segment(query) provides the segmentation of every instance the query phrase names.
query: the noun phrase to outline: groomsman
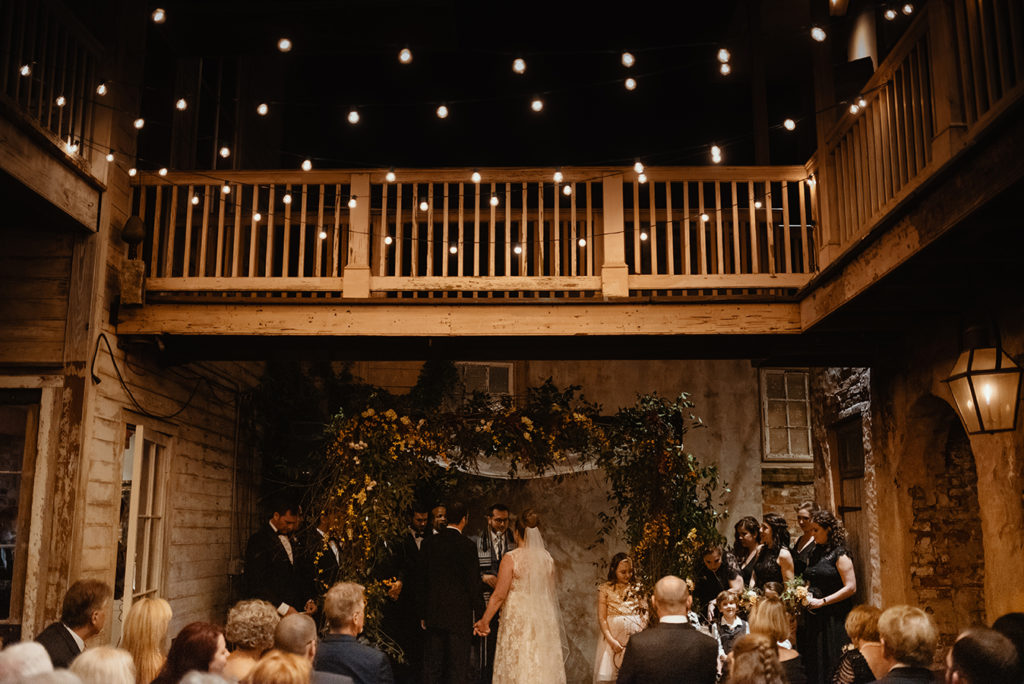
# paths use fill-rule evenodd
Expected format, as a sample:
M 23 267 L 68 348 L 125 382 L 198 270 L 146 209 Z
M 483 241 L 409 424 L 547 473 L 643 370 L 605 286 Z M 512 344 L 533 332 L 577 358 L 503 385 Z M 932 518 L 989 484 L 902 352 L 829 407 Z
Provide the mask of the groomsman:
M 340 565 L 340 547 L 337 541 L 331 538 L 326 529 L 326 521 L 321 513 L 314 528 L 306 533 L 302 547 L 302 564 L 300 571 L 302 579 L 309 584 L 307 592 L 316 606 L 317 619 L 319 626 L 323 626 L 322 609 L 324 596 L 329 588 L 339 581 Z
M 403 650 L 405 663 L 392 663 L 399 684 L 418 682 L 422 671 L 423 653 L 423 631 L 420 625 L 416 598 L 421 558 L 421 548 L 426 537 L 434 534 L 428 527 L 428 506 L 416 502 L 409 512 L 409 525 L 395 545 L 397 581 L 388 594 L 395 603 L 389 605 L 385 612 L 385 632 L 392 636 Z
M 496 583 L 501 560 L 505 553 L 515 548 L 515 540 L 509 528 L 510 515 L 508 506 L 502 503 L 495 503 L 490 507 L 487 517 L 487 527 L 475 540 L 481 575 L 483 597 L 486 604 Z M 492 676 L 499 619 L 497 613 L 490 623 L 490 633 L 484 637 L 479 637 L 479 663 L 482 683 L 490 683 Z
M 250 537 L 246 549 L 244 577 L 248 597 L 262 599 L 272 603 L 281 616 L 305 610 L 309 581 L 303 579 L 300 545 L 294 535 L 301 521 L 301 511 L 298 503 L 286 497 L 278 496 L 272 502 L 272 517 Z

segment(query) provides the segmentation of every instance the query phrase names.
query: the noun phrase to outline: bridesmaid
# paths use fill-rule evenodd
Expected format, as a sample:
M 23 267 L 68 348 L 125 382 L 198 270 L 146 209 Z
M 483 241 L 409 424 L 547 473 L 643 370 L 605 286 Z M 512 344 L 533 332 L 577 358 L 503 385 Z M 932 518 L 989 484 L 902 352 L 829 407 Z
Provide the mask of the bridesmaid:
M 763 590 L 766 584 L 772 582 L 783 584 L 794 577 L 794 562 L 788 547 L 790 539 L 787 522 L 781 515 L 774 513 L 768 513 L 764 517 L 760 530 L 762 545 L 755 560 L 751 583 L 758 588 Z
M 814 501 L 806 501 L 799 504 L 796 508 L 797 521 L 802 533 L 790 549 L 794 564 L 794 573 L 802 576 L 808 560 L 814 548 L 814 539 L 809 530 L 811 515 L 819 509 Z
M 740 573 L 743 579 L 744 586 L 749 586 L 754 568 L 754 563 L 760 550 L 760 526 L 755 518 L 747 516 L 740 519 L 734 527 L 734 555 L 740 565 Z

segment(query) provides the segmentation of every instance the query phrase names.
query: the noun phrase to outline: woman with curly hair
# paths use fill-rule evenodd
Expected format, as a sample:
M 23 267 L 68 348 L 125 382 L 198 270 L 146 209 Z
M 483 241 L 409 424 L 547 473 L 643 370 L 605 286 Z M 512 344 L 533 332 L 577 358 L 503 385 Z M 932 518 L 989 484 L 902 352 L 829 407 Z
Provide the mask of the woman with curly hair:
M 172 616 L 172 609 L 166 600 L 159 598 L 142 598 L 132 603 L 125 620 L 120 646 L 130 654 L 134 663 L 137 684 L 150 684 L 157 675 L 165 661 L 165 647 L 168 625 Z
M 763 590 L 766 584 L 774 582 L 783 584 L 794 577 L 794 561 L 789 549 L 790 536 L 787 523 L 784 517 L 775 513 L 769 513 L 764 516 L 760 529 L 762 545 L 753 563 L 752 584 L 758 588 Z
M 734 555 L 739 565 L 739 570 L 743 580 L 744 586 L 749 586 L 754 568 L 754 563 L 760 550 L 760 526 L 755 518 L 751 516 L 742 517 L 734 526 Z
M 808 602 L 804 622 L 798 637 L 810 682 L 825 682 L 836 668 L 848 639 L 845 629 L 845 620 L 852 607 L 852 600 L 857 588 L 856 578 L 851 558 L 846 546 L 846 531 L 842 522 L 827 510 L 818 510 L 812 514 L 810 528 L 816 544 L 803 574 L 811 597 Z
M 787 684 L 774 645 L 769 637 L 762 634 L 751 633 L 740 637 L 735 643 L 729 658 L 730 663 L 727 684 Z
M 228 653 L 223 632 L 218 626 L 205 622 L 194 622 L 186 625 L 174 639 L 168 652 L 166 661 L 152 684 L 179 684 L 184 675 L 193 671 L 223 674 Z
M 239 601 L 230 609 L 225 630 L 225 637 L 235 648 L 228 657 L 224 675 L 240 681 L 245 679 L 265 651 L 269 650 L 273 645 L 274 635 L 280 616 L 274 606 L 265 600 L 254 599 Z

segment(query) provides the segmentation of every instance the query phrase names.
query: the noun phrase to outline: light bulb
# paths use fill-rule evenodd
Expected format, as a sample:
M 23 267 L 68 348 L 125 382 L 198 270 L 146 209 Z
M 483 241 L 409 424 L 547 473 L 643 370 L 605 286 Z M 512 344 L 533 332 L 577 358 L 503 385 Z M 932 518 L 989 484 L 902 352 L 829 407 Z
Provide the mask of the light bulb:
M 710 220 L 710 216 L 706 213 L 702 213 L 700 216 L 701 221 L 705 223 L 709 221 Z
M 292 202 L 292 198 L 291 194 L 285 194 L 282 198 L 282 202 L 287 205 L 291 204 Z
M 636 161 L 633 167 L 634 171 L 639 174 L 644 172 L 644 166 L 640 161 Z
M 526 63 L 524 59 L 520 58 L 516 58 L 513 62 L 513 71 L 517 74 L 521 74 L 525 73 L 526 69 Z
M 641 241 L 645 241 L 649 238 L 647 232 L 643 231 L 642 231 L 639 237 Z
M 885 11 L 884 16 L 886 20 L 891 21 L 895 20 L 898 15 L 894 9 L 890 8 Z
M 107 162 L 113 162 L 115 158 L 115 153 L 111 150 L 105 157 Z
M 187 108 L 187 102 L 185 98 L 180 98 L 176 101 L 175 106 L 178 111 L 185 111 Z
M 579 247 L 584 247 L 588 244 L 587 243 L 586 239 L 581 237 L 580 239 L 579 237 L 578 243 Z
M 628 68 L 634 66 L 635 62 L 635 58 L 633 54 L 627 51 L 622 53 L 621 57 L 621 61 L 622 65 Z
M 539 112 L 543 110 L 544 104 L 540 98 L 536 98 L 531 101 L 531 109 L 535 112 Z
M 303 171 L 310 171 L 312 168 L 312 163 L 310 159 L 307 159 L 302 162 L 301 167 Z
M 387 245 L 391 245 L 393 242 L 393 238 L 390 236 L 385 236 L 384 240 L 384 244 Z
M 424 200 L 420 202 L 419 207 L 420 210 L 425 212 L 428 211 L 429 207 L 429 203 L 425 200 Z
M 867 104 L 866 100 L 862 97 L 859 97 L 857 101 L 858 106 L 862 109 L 866 108 Z
M 193 195 L 190 200 L 192 205 L 198 205 L 200 201 L 199 197 L 197 195 Z
M 554 182 L 559 183 L 563 182 L 564 177 L 561 171 L 556 169 L 553 175 Z
M 807 184 L 813 188 L 816 184 L 816 179 L 812 176 L 807 179 Z
M 55 102 L 58 107 L 62 107 L 66 105 L 66 100 L 65 96 L 61 95 L 56 98 Z
M 727 63 L 722 63 L 719 68 L 721 75 L 729 75 L 731 72 L 731 66 Z
M 453 245 L 449 247 L 449 253 L 452 254 L 457 254 L 458 252 L 458 247 L 454 245 Z
M 474 170 L 471 175 L 471 179 L 473 183 L 480 183 L 482 178 L 480 173 L 476 170 Z
M 761 209 L 763 205 L 762 201 L 760 200 L 755 200 L 754 203 L 754 208 L 757 209 Z
M 810 34 L 813 40 L 817 42 L 821 42 L 826 41 L 827 35 L 824 29 L 820 27 L 816 26 L 811 29 Z
M 982 393 L 984 396 L 985 403 L 986 405 L 990 404 L 994 392 L 990 384 L 987 383 L 982 386 Z
M 859 113 L 860 109 L 859 105 L 855 103 L 854 103 L 850 105 L 849 110 L 850 113 L 855 115 Z
M 408 48 L 402 48 L 399 53 L 399 59 L 400 63 L 404 64 L 408 64 L 412 62 L 413 56 L 412 51 Z
M 158 175 L 162 177 L 166 176 L 169 170 L 165 167 L 161 167 L 158 171 Z
M 96 94 L 100 96 L 104 96 L 108 93 L 108 88 L 105 83 L 101 83 L 97 85 Z
M 327 238 L 327 233 L 325 230 L 321 229 L 318 234 L 319 239 L 323 240 Z
M 568 184 L 567 184 L 563 186 L 563 195 L 570 196 L 572 193 L 572 186 Z
M 644 173 L 640 173 L 637 179 L 640 184 L 644 184 L 648 181 L 646 174 Z
M 385 178 L 387 182 L 392 183 L 396 181 L 396 175 L 393 169 L 391 169 L 385 174 Z
M 231 190 L 230 186 L 226 184 L 222 186 L 221 191 L 224 195 L 230 194 Z
M 20 67 L 19 72 L 20 76 L 29 76 L 32 70 L 30 64 L 25 64 Z
M 631 91 L 636 89 L 637 83 L 634 78 L 631 77 L 626 79 L 624 84 L 626 89 Z
M 137 174 L 137 169 L 133 167 L 128 170 L 128 175 L 131 177 L 135 177 Z
M 289 38 L 283 37 L 278 40 L 277 44 L 277 48 L 280 52 L 285 53 L 289 52 L 293 48 L 292 42 Z
M 711 159 L 712 163 L 717 164 L 721 163 L 722 159 L 721 155 L 716 155 L 712 154 Z
M 165 22 L 166 18 L 166 14 L 165 10 L 161 8 L 157 8 L 152 12 L 151 17 L 153 22 L 157 24 L 161 24 Z
M 252 215 L 252 218 L 254 222 L 258 222 L 262 220 L 262 216 L 260 212 L 257 212 Z
M 347 121 L 351 124 L 357 124 L 360 120 L 360 116 L 359 112 L 355 110 L 350 110 L 347 116 Z
M 80 148 L 79 144 L 77 142 L 69 140 L 66 145 L 66 150 L 67 148 L 68 153 L 73 154 L 77 153 Z
M 912 3 L 907 3 L 903 5 L 902 10 L 903 14 L 909 16 L 914 12 L 914 7 Z
M 436 113 L 437 117 L 442 119 L 446 118 L 450 114 L 448 109 L 446 105 L 441 105 L 437 108 Z
M 720 147 L 716 145 L 712 145 L 710 149 L 712 157 L 713 156 L 720 156 L 721 154 L 721 149 Z
M 731 57 L 730 51 L 722 47 L 717 53 L 717 58 L 720 63 L 726 63 L 730 61 Z
M 354 196 L 349 199 L 347 206 L 351 209 L 355 209 L 357 206 L 357 198 Z
M 269 111 L 269 106 L 265 103 L 260 103 L 256 109 L 258 115 L 262 116 L 266 116 Z
M 499 200 L 497 196 L 492 194 L 490 198 L 490 205 L 495 207 L 499 205 Z
M 222 146 L 219 151 L 219 156 L 222 158 L 228 158 L 231 153 L 230 148 L 226 146 Z
M 136 118 L 133 123 L 134 127 L 138 130 L 141 130 L 144 126 L 146 121 L 142 118 Z
M 522 254 L 522 248 L 520 245 L 516 245 L 513 250 L 515 254 L 519 255 Z
M 791 131 L 795 130 L 796 124 L 794 120 L 790 118 L 784 119 L 783 125 L 786 130 Z

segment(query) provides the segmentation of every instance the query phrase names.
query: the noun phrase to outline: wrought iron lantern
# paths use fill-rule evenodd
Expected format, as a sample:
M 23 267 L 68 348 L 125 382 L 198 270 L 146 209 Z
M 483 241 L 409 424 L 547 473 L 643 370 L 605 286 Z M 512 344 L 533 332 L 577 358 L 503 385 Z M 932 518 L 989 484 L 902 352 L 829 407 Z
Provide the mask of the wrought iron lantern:
M 1017 422 L 1023 371 L 1000 346 L 970 346 L 960 355 L 946 381 L 952 393 L 965 428 L 968 434 L 983 434 L 1014 430 Z

